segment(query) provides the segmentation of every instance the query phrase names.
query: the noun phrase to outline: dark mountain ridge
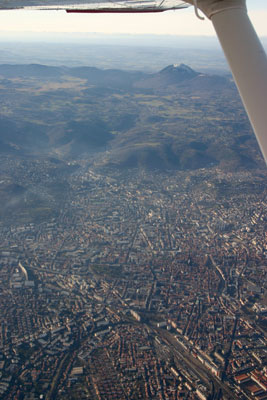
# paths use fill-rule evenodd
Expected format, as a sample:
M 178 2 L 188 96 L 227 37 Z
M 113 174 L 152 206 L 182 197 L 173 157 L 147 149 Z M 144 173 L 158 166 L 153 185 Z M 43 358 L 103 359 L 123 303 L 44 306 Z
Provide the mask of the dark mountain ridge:
M 103 70 L 95 67 L 55 67 L 36 64 L 24 64 L 20 65 L 6 64 L 0 65 L 0 77 L 3 79 L 22 78 L 29 79 L 36 78 L 54 80 L 62 79 L 69 76 L 87 80 L 88 84 L 93 84 L 102 87 L 125 87 L 133 86 L 141 88 L 146 87 L 152 88 L 156 86 L 173 85 L 179 85 L 191 81 L 195 82 L 194 79 L 200 77 L 206 77 L 207 89 L 209 85 L 208 79 L 212 79 L 213 82 L 222 80 L 226 82 L 227 78 L 219 76 L 200 73 L 195 71 L 190 67 L 183 64 L 178 65 L 174 64 L 168 66 L 156 73 L 146 73 L 138 71 L 127 71 L 116 69 L 107 69 Z
M 92 157 L 93 162 L 101 167 L 120 168 L 140 167 L 166 169 L 195 169 L 227 164 L 234 168 L 246 166 L 254 167 L 256 151 L 255 141 L 235 88 L 230 77 L 212 75 L 200 73 L 185 65 L 170 65 L 155 74 L 111 69 L 103 70 L 93 67 L 50 67 L 36 64 L 26 65 L 6 65 L 0 65 L 0 86 L 2 107 L 0 113 L 0 154 L 52 156 L 58 158 Z

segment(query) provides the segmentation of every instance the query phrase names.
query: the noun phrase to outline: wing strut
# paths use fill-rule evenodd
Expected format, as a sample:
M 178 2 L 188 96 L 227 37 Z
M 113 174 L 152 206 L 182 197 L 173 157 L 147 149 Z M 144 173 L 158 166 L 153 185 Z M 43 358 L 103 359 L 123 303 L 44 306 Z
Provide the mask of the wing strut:
M 246 0 L 198 0 L 197 4 L 200 9 L 212 22 L 231 69 L 242 100 L 250 120 L 266 163 L 267 165 L 267 59 L 266 54 L 247 14 L 246 4 Z M 196 0 L 188 0 L 188 3 L 194 4 Z

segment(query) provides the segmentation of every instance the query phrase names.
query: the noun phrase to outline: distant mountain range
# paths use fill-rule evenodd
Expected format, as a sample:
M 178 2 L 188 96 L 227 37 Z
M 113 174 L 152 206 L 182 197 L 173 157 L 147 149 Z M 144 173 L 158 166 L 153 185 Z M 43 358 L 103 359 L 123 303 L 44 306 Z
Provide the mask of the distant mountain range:
M 187 65 L 170 65 L 156 73 L 149 73 L 111 69 L 103 70 L 92 67 L 51 67 L 35 64 L 29 65 L 0 65 L 0 88 L 1 92 L 0 127 L 0 153 L 18 155 L 47 155 L 60 158 L 73 158 L 90 156 L 95 164 L 102 168 L 128 168 L 137 167 L 167 169 L 191 169 L 209 167 L 219 165 L 239 168 L 256 166 L 260 159 L 255 141 L 231 77 L 205 74 L 195 71 Z
M 4 64 L 0 66 L 0 77 L 7 79 L 36 79 L 57 81 L 68 76 L 87 80 L 87 83 L 101 87 L 118 88 L 147 88 L 156 90 L 168 86 L 177 86 L 190 85 L 192 88 L 201 86 L 202 90 L 214 90 L 214 85 L 229 84 L 229 78 L 221 76 L 211 75 L 196 72 L 188 66 L 183 64 L 177 65 L 170 65 L 158 72 L 159 73 L 150 74 L 142 72 L 128 71 L 113 69 L 102 70 L 94 67 L 75 67 L 71 68 L 65 67 L 54 67 L 36 64 L 22 65 L 14 65 Z

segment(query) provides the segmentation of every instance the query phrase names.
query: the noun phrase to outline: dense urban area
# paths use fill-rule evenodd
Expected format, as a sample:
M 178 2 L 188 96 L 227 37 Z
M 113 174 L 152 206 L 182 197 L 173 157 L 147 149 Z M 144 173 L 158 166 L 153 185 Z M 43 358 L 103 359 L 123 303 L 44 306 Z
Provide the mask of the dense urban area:
M 267 311 L 266 282 L 266 169 L 240 101 L 230 77 L 202 75 L 185 65 L 167 67 L 158 73 L 150 75 L 84 68 L 72 69 L 37 66 L 5 66 L 0 66 L 0 335 L 0 398 L 6 400 L 69 399 L 122 400 L 150 399 L 161 400 L 204 400 L 267 399 L 267 358 L 266 335 Z
M 265 171 L 230 173 L 217 169 L 158 173 L 137 170 L 114 173 L 110 176 L 98 174 L 84 166 L 72 174 L 62 207 L 58 214 L 44 221 L 1 226 L 1 271 L 0 392 L 3 399 L 61 398 L 130 399 L 220 399 L 265 399 L 267 394 L 266 361 L 266 204 L 264 200 Z M 18 169 L 10 159 L 20 179 L 47 179 L 51 174 L 51 165 L 44 161 L 24 161 Z

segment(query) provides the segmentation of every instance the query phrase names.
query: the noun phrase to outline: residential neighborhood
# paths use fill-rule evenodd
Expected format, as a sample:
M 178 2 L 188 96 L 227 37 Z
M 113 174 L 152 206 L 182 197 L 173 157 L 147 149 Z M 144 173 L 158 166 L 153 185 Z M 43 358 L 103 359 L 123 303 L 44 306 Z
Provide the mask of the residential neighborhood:
M 201 169 L 190 171 L 155 172 L 138 170 L 104 174 L 85 167 L 72 174 L 59 212 L 45 219 L 0 225 L 0 302 L 1 306 L 0 355 L 0 398 L 7 399 L 150 399 L 255 399 L 262 400 L 267 398 L 266 302 L 266 202 L 263 197 L 266 175 L 243 171 L 232 173 L 217 169 Z M 33 181 L 41 172 L 46 177 L 46 162 L 40 161 L 39 168 L 32 172 Z M 24 171 L 20 169 L 22 183 Z

